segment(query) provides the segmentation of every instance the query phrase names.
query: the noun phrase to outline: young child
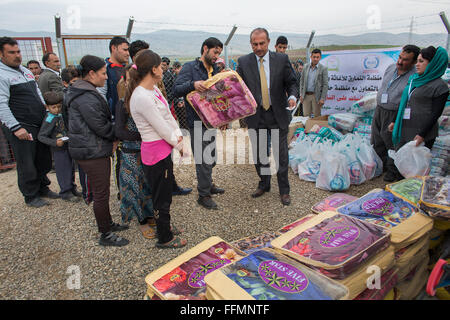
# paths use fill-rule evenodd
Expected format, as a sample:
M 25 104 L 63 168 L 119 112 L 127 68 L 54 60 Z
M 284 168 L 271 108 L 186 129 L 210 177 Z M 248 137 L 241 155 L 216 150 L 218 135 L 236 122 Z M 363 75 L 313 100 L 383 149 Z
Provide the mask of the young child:
M 41 126 L 38 136 L 39 141 L 50 146 L 52 150 L 53 157 L 55 164 L 55 169 L 57 178 L 60 188 L 60 197 L 64 200 L 72 202 L 78 201 L 80 195 L 76 190 L 76 186 L 74 182 L 75 176 L 74 163 L 69 153 L 67 144 L 68 140 L 66 126 L 63 120 L 61 112 L 62 104 L 62 97 L 55 92 L 50 91 L 43 94 L 48 110 L 47 115 Z
M 64 97 L 62 107 L 62 117 L 67 129 L 68 129 L 68 115 L 67 104 L 65 103 L 66 99 L 66 94 L 68 89 L 74 82 L 80 78 L 80 74 L 74 65 L 69 65 L 61 71 L 61 77 L 64 87 Z M 80 166 L 78 166 L 79 181 L 82 188 L 82 196 L 85 202 L 88 206 L 92 202 L 93 198 L 92 190 L 91 190 L 87 176 Z

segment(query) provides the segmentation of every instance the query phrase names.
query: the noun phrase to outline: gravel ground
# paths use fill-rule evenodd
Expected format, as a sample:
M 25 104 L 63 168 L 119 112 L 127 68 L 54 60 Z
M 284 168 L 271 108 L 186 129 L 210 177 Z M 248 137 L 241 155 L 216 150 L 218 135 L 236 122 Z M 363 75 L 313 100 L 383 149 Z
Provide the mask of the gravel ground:
M 106 248 L 98 245 L 98 233 L 92 209 L 83 203 L 68 203 L 61 200 L 50 200 L 52 205 L 42 209 L 33 209 L 26 206 L 18 189 L 16 170 L 0 173 L 1 180 L 0 193 L 0 299 L 142 299 L 146 291 L 145 276 L 192 247 L 211 236 L 219 236 L 227 242 L 266 231 L 273 231 L 309 213 L 313 205 L 332 193 L 317 189 L 313 183 L 302 181 L 289 169 L 292 204 L 284 208 L 279 199 L 276 176 L 272 176 L 272 190 L 256 200 L 249 195 L 256 189 L 258 178 L 253 164 L 218 164 L 212 174 L 216 184 L 226 190 L 224 195 L 213 196 L 221 210 L 211 211 L 202 208 L 197 203 L 195 167 L 190 165 L 175 165 L 174 172 L 179 185 L 195 189 L 190 195 L 173 197 L 172 220 L 176 225 L 185 229 L 184 237 L 189 241 L 186 247 L 173 250 L 163 250 L 155 248 L 156 240 L 143 239 L 135 219 L 131 222 L 130 229 L 119 234 L 130 240 L 130 244 L 122 248 Z M 380 177 L 359 186 L 351 186 L 347 193 L 359 197 L 373 189 L 386 186 Z M 81 277 L 81 289 L 68 289 L 67 284 L 70 274 L 66 272 L 70 266 L 79 266 Z M 112 181 L 111 188 L 111 212 L 114 221 L 120 222 L 119 203 L 115 196 L 117 189 Z M 49 173 L 52 191 L 59 191 L 55 174 Z

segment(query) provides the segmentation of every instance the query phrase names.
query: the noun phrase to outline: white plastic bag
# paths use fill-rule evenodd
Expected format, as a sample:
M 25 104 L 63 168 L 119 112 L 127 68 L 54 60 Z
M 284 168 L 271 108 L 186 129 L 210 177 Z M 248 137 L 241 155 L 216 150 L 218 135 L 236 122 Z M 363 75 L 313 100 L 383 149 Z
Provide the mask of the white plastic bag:
M 407 143 L 403 146 L 396 152 L 392 150 L 388 150 L 388 154 L 394 161 L 394 163 L 401 174 L 406 178 L 410 178 L 416 176 L 425 176 L 429 174 L 432 155 L 429 149 L 425 147 L 423 143 L 416 147 L 416 141 L 413 140 Z
M 358 144 L 361 138 L 359 138 L 354 135 L 348 135 L 341 142 L 338 147 L 338 151 L 346 157 L 347 162 L 347 166 L 350 176 L 350 181 L 352 185 L 359 185 L 365 182 L 366 180 L 361 164 L 357 158 L 355 145 Z
M 309 153 L 312 144 L 311 140 L 307 137 L 305 137 L 304 140 L 299 141 L 290 151 L 289 149 L 289 165 L 296 174 L 297 174 L 298 170 L 298 165 L 304 161 L 305 161 Z
M 364 175 L 368 181 L 375 177 L 377 165 L 373 156 L 373 154 L 371 150 L 372 148 L 371 146 L 363 142 L 359 146 L 356 150 L 356 155 L 358 160 L 361 164 Z
M 322 158 L 322 152 L 323 152 L 319 143 L 314 143 L 310 149 L 310 150 L 305 161 L 301 162 L 298 166 L 298 172 L 299 178 L 306 181 L 315 182 L 320 171 L 321 164 Z
M 344 130 L 348 132 L 352 132 L 359 117 L 358 115 L 350 113 L 336 113 L 338 114 L 333 114 L 328 117 L 328 124 L 333 127 L 340 130 Z
M 324 152 L 321 163 L 321 168 L 316 180 L 316 187 L 322 189 L 332 191 L 340 191 L 347 190 L 350 186 L 350 178 L 349 171 L 347 167 L 347 161 L 344 155 L 336 152 Z

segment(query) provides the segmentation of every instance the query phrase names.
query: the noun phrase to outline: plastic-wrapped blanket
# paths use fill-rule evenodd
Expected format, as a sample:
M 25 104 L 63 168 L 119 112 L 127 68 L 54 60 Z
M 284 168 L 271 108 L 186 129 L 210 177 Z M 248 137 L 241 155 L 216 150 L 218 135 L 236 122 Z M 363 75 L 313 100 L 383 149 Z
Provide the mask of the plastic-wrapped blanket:
M 360 118 L 360 116 L 350 113 L 335 113 L 337 114 L 330 115 L 328 119 L 328 124 L 333 127 L 337 129 L 344 130 L 348 132 L 352 132 L 358 119 Z
M 245 253 L 228 244 L 218 237 L 211 237 L 192 248 L 160 268 L 148 275 L 145 280 L 148 286 L 149 297 L 155 294 L 164 300 L 205 300 L 206 285 L 204 281 L 205 275 L 247 255 Z
M 420 208 L 433 217 L 448 220 L 450 220 L 450 196 L 449 192 L 450 186 L 450 179 L 442 177 L 433 177 L 425 177 L 422 191 L 419 203 L 420 203 Z
M 193 91 L 187 95 L 187 99 L 199 116 L 205 126 L 217 128 L 239 119 L 252 115 L 256 113 L 257 104 L 250 91 L 240 76 L 234 71 L 226 71 L 218 74 L 207 80 L 204 85 L 209 89 L 204 92 Z
M 358 199 L 359 198 L 343 193 L 336 193 L 315 204 L 311 209 L 312 211 L 317 214 L 327 211 L 334 211 L 340 207 Z
M 349 275 L 363 263 L 376 254 L 389 246 L 389 239 L 390 233 L 387 229 L 362 221 L 358 219 L 332 212 L 324 212 L 305 223 L 272 241 L 272 246 L 277 250 L 284 254 L 288 255 L 314 269 L 319 271 L 329 277 L 336 279 L 343 279 Z
M 390 192 L 396 196 L 404 200 L 417 207 L 418 207 L 421 194 L 422 191 L 423 179 L 418 177 L 416 178 L 411 178 L 402 180 L 398 182 L 392 184 L 386 185 L 386 190 Z
M 375 109 L 377 105 L 377 101 L 376 100 L 377 96 L 377 92 L 371 92 L 358 101 L 352 105 L 351 110 L 352 113 L 360 115 L 364 115 L 368 113 L 372 113 Z
M 214 272 L 206 276 L 205 280 L 208 287 L 208 291 L 212 290 L 216 299 L 231 300 L 343 300 L 348 297 L 348 289 L 344 286 L 308 268 L 294 260 L 269 249 L 264 249 L 255 252 L 235 263 Z

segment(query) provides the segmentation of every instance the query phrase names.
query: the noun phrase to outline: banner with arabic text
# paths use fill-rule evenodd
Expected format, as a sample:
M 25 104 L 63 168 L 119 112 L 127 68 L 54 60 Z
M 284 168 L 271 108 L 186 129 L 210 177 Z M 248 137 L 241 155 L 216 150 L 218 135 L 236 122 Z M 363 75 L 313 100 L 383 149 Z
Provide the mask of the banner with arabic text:
M 323 52 L 320 63 L 328 68 L 328 77 L 329 81 L 328 88 L 327 100 L 322 108 L 322 115 L 346 112 L 350 112 L 352 105 L 363 97 L 368 93 L 378 91 L 385 71 L 388 66 L 396 62 L 401 51 L 401 48 L 390 48 L 386 49 L 335 51 Z

